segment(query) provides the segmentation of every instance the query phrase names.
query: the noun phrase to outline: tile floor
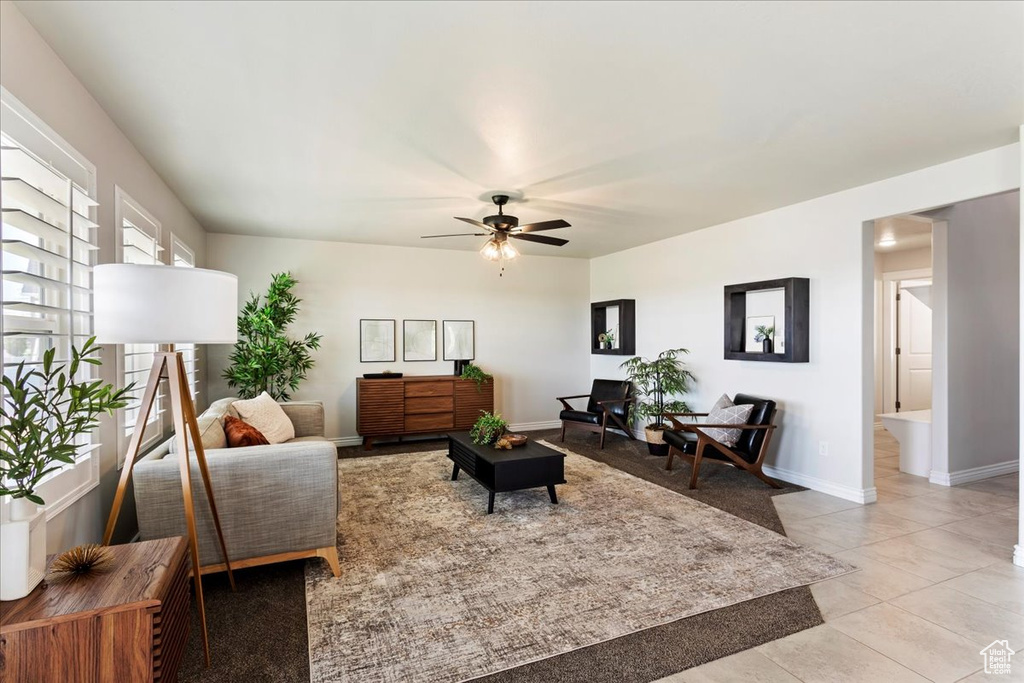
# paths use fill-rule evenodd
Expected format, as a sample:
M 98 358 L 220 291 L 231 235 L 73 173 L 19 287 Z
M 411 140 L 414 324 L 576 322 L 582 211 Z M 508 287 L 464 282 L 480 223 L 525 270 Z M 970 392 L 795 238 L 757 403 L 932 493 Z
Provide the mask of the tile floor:
M 814 585 L 812 589 L 826 624 L 669 677 L 658 683 L 739 682 L 767 682 L 982 681 L 1024 681 L 1024 568 L 1014 566 L 1010 559 L 1017 539 L 1019 475 L 1013 474 L 953 488 L 930 484 L 926 479 L 898 472 L 898 442 L 880 426 L 876 431 L 876 486 L 880 496 L 877 504 L 864 506 L 809 490 L 773 498 L 789 538 L 858 565 L 858 572 Z M 1006 639 L 1017 651 L 1011 675 L 984 675 L 980 649 L 997 639 Z

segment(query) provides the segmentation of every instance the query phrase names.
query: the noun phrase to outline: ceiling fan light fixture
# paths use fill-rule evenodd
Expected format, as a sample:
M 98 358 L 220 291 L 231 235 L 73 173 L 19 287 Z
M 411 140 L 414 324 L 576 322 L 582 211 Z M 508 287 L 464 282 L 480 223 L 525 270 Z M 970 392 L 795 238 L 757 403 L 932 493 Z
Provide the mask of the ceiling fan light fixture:
M 483 246 L 480 251 L 481 256 L 487 260 L 492 261 L 499 261 L 502 257 L 502 250 L 496 240 L 490 239 Z
M 500 255 L 502 259 L 511 260 L 519 256 L 519 252 L 515 248 L 509 241 L 503 241 L 500 246 Z

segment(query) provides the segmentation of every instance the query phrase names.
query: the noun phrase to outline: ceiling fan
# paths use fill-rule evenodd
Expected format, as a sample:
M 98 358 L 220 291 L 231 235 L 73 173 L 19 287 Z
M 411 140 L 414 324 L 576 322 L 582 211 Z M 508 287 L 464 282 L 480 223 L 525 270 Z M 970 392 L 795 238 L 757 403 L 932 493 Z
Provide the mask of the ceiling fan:
M 567 244 L 568 240 L 542 235 L 530 234 L 536 232 L 570 227 L 569 223 L 561 219 L 538 222 L 520 226 L 517 216 L 503 214 L 503 206 L 509 202 L 509 195 L 497 194 L 492 196 L 493 203 L 498 206 L 498 214 L 485 217 L 482 222 L 471 218 L 459 217 L 454 218 L 485 230 L 486 232 L 421 236 L 425 238 L 432 238 L 474 236 L 489 236 L 480 253 L 484 258 L 494 261 L 515 259 L 519 253 L 510 242 L 509 238 L 556 246 Z

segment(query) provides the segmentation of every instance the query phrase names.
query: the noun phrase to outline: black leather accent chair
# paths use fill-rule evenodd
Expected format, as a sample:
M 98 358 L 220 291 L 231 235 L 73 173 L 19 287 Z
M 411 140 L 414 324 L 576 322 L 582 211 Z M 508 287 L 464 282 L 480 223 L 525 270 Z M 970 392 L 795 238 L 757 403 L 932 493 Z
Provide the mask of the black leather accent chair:
M 627 423 L 628 409 L 630 403 L 635 400 L 632 383 L 628 381 L 601 379 L 595 379 L 590 394 L 561 397 L 557 398 L 564 407 L 559 416 L 562 422 L 561 441 L 564 442 L 566 426 L 571 425 L 595 432 L 600 433 L 600 449 L 604 447 L 606 430 L 609 426 L 623 430 L 631 440 L 635 438 Z M 581 398 L 588 398 L 586 410 L 577 410 L 567 401 Z
M 673 428 L 664 430 L 664 438 L 670 447 L 666 469 L 671 471 L 674 456 L 678 456 L 691 461 L 693 466 L 689 488 L 695 490 L 701 463 L 705 458 L 726 463 L 749 472 L 774 488 L 782 487 L 763 473 L 762 467 L 773 433 L 777 426 L 773 424 L 777 406 L 775 401 L 738 393 L 733 400 L 736 405 L 754 405 L 746 425 L 722 425 L 693 422 L 685 424 L 679 421 L 680 417 L 706 417 L 708 413 L 666 413 L 665 417 L 671 421 Z M 743 430 L 735 446 L 729 447 L 712 438 L 703 430 L 710 427 L 739 429 Z

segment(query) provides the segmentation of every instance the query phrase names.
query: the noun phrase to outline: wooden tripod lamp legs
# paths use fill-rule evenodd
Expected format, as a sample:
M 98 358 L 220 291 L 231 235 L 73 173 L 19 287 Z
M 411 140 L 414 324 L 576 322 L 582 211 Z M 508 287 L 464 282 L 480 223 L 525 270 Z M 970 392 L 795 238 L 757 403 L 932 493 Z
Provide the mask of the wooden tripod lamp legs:
M 134 464 L 138 456 L 145 427 L 155 399 L 160 380 L 164 378 L 168 379 L 177 450 L 180 456 L 183 499 L 197 603 L 199 608 L 206 666 L 210 664 L 209 643 L 202 586 L 194 503 L 192 493 L 187 434 L 191 435 L 196 457 L 232 590 L 235 584 L 214 498 L 207 464 L 198 428 L 194 405 L 189 391 L 183 359 L 180 352 L 158 352 L 155 356 L 130 444 L 104 535 L 103 544 L 109 546 Z

